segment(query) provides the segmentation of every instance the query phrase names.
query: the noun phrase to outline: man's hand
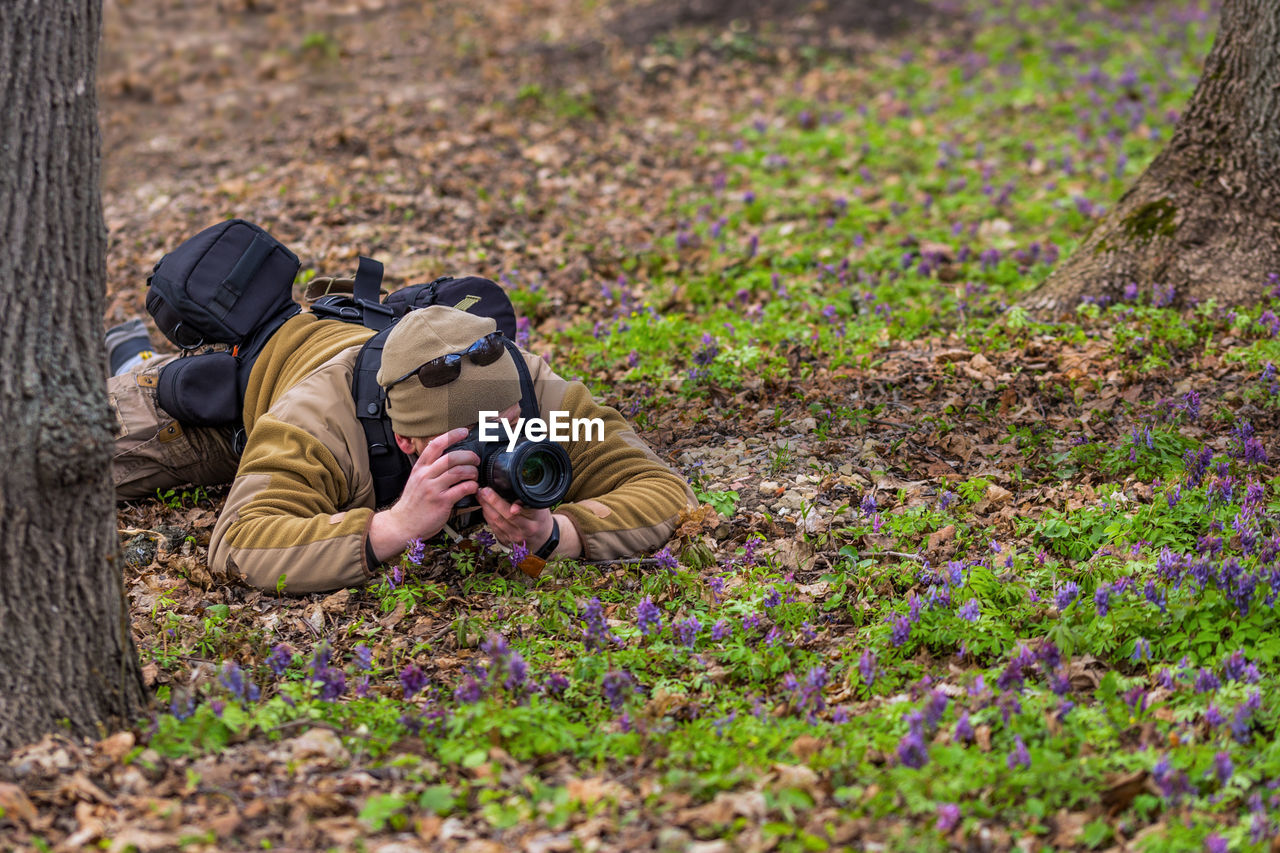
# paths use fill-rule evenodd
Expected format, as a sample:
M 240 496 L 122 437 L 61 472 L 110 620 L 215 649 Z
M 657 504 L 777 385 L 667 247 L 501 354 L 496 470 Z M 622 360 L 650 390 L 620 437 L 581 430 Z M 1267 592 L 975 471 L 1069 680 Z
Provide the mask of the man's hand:
M 483 510 L 485 519 L 492 533 L 499 543 L 509 546 L 523 542 L 531 553 L 539 549 L 550 537 L 553 526 L 551 509 L 527 509 L 517 502 L 513 503 L 507 501 L 491 488 L 486 487 L 478 492 L 477 498 Z
M 392 507 L 374 515 L 369 528 L 369 540 L 375 554 L 380 561 L 390 559 L 402 552 L 410 540 L 435 536 L 448 520 L 454 504 L 465 497 L 476 493 L 479 459 L 475 453 L 468 451 L 454 451 L 444 455 L 445 448 L 464 439 L 469 431 L 465 428 L 459 428 L 437 436 L 426 445 L 414 464 L 401 496 Z

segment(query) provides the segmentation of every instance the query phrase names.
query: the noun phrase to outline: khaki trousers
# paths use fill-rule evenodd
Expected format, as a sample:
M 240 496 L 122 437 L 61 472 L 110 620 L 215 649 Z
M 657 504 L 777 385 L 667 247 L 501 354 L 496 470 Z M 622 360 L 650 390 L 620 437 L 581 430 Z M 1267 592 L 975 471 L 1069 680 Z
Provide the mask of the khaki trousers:
M 228 484 L 234 479 L 239 458 L 233 447 L 235 429 L 229 428 L 184 427 L 157 405 L 156 392 L 160 370 L 177 355 L 149 358 L 133 371 L 108 379 L 108 398 L 117 420 L 112 468 L 117 500 L 136 500 L 155 496 L 157 492 L 189 485 L 204 486 Z

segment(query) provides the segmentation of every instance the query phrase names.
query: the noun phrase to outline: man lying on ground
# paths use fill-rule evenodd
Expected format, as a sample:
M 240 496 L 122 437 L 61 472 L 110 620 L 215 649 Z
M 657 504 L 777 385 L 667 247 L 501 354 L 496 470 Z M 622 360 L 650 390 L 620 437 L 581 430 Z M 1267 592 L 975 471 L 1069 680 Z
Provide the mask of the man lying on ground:
M 156 405 L 158 374 L 169 358 L 147 358 L 145 336 L 128 335 L 110 351 L 112 365 L 122 372 L 111 379 L 110 398 L 122 421 L 113 468 L 119 500 L 152 496 L 158 488 L 234 481 L 209 543 L 210 571 L 267 590 L 306 593 L 365 583 L 380 562 L 396 559 L 413 540 L 433 538 L 445 528 L 459 500 L 474 495 L 495 538 L 539 558 L 578 557 L 595 560 L 632 556 L 662 545 L 671 536 L 681 511 L 697 503 L 687 483 L 656 457 L 616 410 L 598 405 L 582 383 L 563 380 L 540 357 L 518 350 L 532 378 L 541 419 L 601 420 L 602 435 L 588 431 L 562 444 L 572 464 L 573 478 L 564 501 L 554 508 L 525 508 L 478 484 L 478 455 L 465 449 L 445 452 L 487 413 L 500 412 L 509 419 L 519 410 L 521 392 L 511 348 L 496 344 L 495 320 L 437 305 L 410 312 L 388 335 L 378 375 L 399 449 L 414 462 L 400 498 L 385 508 L 376 506 L 366 435 L 356 414 L 352 388 L 355 358 L 373 330 L 306 312 L 291 317 L 271 336 L 253 366 L 244 398 L 244 449 L 237 458 L 232 430 L 182 426 Z

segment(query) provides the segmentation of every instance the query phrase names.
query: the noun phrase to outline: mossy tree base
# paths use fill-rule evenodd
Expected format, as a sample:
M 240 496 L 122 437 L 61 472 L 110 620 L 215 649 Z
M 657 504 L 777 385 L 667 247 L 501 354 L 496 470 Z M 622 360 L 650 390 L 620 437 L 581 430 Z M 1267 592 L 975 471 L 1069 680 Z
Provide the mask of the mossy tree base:
M 1170 144 L 1075 251 L 1025 302 L 1026 307 L 1048 316 L 1071 312 L 1083 299 L 1120 298 L 1132 283 L 1149 295 L 1159 288 L 1160 300 L 1180 304 L 1213 300 L 1226 306 L 1253 303 L 1271 290 L 1270 274 L 1280 274 L 1280 0 L 1229 0 L 1223 7 L 1220 29 L 1197 88 Z

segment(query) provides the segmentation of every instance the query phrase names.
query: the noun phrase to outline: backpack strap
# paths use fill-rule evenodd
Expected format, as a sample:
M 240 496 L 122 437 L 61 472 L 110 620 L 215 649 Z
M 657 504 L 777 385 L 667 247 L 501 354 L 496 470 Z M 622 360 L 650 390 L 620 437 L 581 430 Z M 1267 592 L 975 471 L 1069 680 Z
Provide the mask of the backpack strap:
M 361 308 L 363 325 L 376 331 L 381 331 L 389 327 L 395 320 L 395 311 L 380 302 L 381 286 L 384 268 L 382 263 L 364 256 L 360 256 L 353 289 L 353 297 L 356 304 Z
M 381 508 L 399 498 L 412 467 L 409 459 L 398 447 L 385 406 L 386 394 L 375 378 L 381 363 L 382 351 L 391 327 L 385 327 L 367 341 L 358 354 L 354 369 L 352 390 L 357 416 L 365 433 L 376 506 Z

